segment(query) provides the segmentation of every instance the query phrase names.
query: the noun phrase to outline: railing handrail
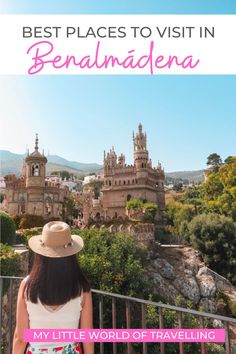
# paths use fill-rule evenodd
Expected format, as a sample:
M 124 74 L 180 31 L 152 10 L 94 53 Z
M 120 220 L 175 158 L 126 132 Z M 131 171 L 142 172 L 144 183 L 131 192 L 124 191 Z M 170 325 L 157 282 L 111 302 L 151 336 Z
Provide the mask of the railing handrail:
M 180 307 L 161 303 L 128 296 L 117 294 L 95 289 L 91 289 L 92 292 L 98 294 L 115 298 L 123 299 L 123 300 L 141 303 L 146 305 L 150 305 L 161 308 L 172 310 L 178 312 L 186 313 L 192 315 L 202 317 L 206 317 L 218 320 L 225 322 L 235 323 L 236 325 L 236 319 L 234 318 L 228 317 L 200 311 L 188 309 Z M 0 276 L 0 278 L 7 279 L 24 279 L 24 277 L 6 276 Z

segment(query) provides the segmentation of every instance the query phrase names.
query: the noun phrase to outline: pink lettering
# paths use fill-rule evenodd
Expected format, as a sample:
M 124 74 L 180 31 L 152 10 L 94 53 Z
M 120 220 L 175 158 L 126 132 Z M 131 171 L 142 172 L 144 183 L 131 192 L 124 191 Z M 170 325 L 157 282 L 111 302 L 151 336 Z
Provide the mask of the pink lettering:
M 150 41 L 150 45 L 147 53 L 142 55 L 137 55 L 135 49 L 129 50 L 126 55 L 121 53 L 119 56 L 111 55 L 101 55 L 100 41 L 98 41 L 93 55 L 85 55 L 80 57 L 73 55 L 63 55 L 55 54 L 55 49 L 53 43 L 49 41 L 40 41 L 30 46 L 27 51 L 27 55 L 31 55 L 31 60 L 33 61 L 33 65 L 28 70 L 28 74 L 32 75 L 40 73 L 44 70 L 46 65 L 56 70 L 59 70 L 63 68 L 68 69 L 75 67 L 82 70 L 85 69 L 108 69 L 116 67 L 119 67 L 123 69 L 138 69 L 142 70 L 146 68 L 151 75 L 155 74 L 155 69 L 159 69 L 179 67 L 183 69 L 195 69 L 200 62 L 200 60 L 194 60 L 193 56 L 191 55 L 181 58 L 176 55 L 172 55 L 166 56 L 162 55 L 154 56 L 154 41 Z

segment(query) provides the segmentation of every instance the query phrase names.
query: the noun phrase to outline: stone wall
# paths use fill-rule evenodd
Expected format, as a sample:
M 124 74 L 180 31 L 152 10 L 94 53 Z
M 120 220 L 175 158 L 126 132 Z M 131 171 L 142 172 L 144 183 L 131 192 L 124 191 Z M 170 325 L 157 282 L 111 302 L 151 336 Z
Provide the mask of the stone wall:
M 13 336 L 14 335 L 16 315 L 17 296 L 20 283 L 21 283 L 21 279 L 17 279 L 12 281 L 12 286 L 9 286 L 6 294 L 2 298 L 2 342 L 4 346 L 4 353 L 7 353 L 11 345 Z M 29 251 L 23 246 L 19 245 L 14 247 L 15 251 L 20 255 L 19 266 L 21 271 L 19 276 L 25 277 L 28 273 L 29 259 Z M 6 282 L 6 280 L 3 281 Z
M 155 241 L 155 236 L 154 238 L 155 232 L 155 225 L 153 224 L 139 224 L 135 225 L 131 224 L 128 225 L 122 224 L 118 225 L 111 225 L 108 230 L 112 233 L 119 232 L 128 233 L 132 235 L 133 235 L 134 239 L 140 244 L 142 244 L 148 247 Z M 102 225 L 101 228 L 102 229 L 106 227 L 105 225 Z
M 235 301 L 236 299 L 236 288 L 225 278 L 208 268 L 201 259 L 197 251 L 189 247 L 165 247 L 165 248 L 158 246 L 158 252 L 153 252 L 153 256 L 145 270 L 147 279 L 152 279 L 154 284 L 153 292 L 161 298 L 173 305 L 178 305 L 177 299 L 181 297 L 182 301 L 181 306 L 186 307 L 187 301 L 190 300 L 198 309 L 213 313 L 219 313 L 219 309 L 217 307 L 217 292 L 222 291 L 230 300 Z

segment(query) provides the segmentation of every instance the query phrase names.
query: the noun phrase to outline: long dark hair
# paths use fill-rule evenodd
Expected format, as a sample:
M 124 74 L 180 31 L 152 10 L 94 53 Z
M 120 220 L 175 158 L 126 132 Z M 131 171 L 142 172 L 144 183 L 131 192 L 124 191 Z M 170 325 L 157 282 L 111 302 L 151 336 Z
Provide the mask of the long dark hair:
M 86 292 L 90 291 L 90 286 L 86 278 L 83 274 L 79 266 L 76 255 L 57 258 L 46 257 L 38 254 L 34 254 L 34 260 L 32 269 L 27 279 L 25 287 L 27 299 L 34 303 L 38 303 L 38 298 L 44 305 L 61 305 L 74 298 L 81 295 L 81 291 Z

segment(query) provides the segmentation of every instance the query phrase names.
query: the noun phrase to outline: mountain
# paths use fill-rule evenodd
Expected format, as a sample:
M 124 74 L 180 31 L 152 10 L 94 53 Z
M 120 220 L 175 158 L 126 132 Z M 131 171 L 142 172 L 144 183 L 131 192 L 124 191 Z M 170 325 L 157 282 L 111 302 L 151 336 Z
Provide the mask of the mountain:
M 169 172 L 165 173 L 166 178 L 168 181 L 168 178 L 176 180 L 182 179 L 183 180 L 187 180 L 190 182 L 199 183 L 197 182 L 202 182 L 204 179 L 204 170 L 195 170 L 193 171 L 183 171 Z
M 66 159 L 56 155 L 47 156 L 48 161 L 47 166 L 47 174 L 51 174 L 51 172 L 55 171 L 59 171 L 66 170 L 71 173 L 78 174 L 82 174 L 87 173 L 96 172 L 102 169 L 102 166 L 96 163 L 82 163 L 74 161 L 70 161 Z M 22 168 L 23 159 L 25 158 L 26 154 L 16 154 L 6 150 L 0 150 L 1 175 L 4 176 L 8 174 L 14 174 L 18 176 L 21 174 Z
M 77 175 L 86 174 L 93 172 L 97 172 L 101 170 L 103 166 L 96 163 L 82 163 L 74 161 L 71 161 L 57 155 L 51 155 L 47 156 L 48 161 L 47 166 L 47 174 L 50 175 L 54 171 L 59 171 L 66 170 L 70 173 Z M 0 156 L 1 168 L 0 175 L 4 176 L 8 174 L 16 174 L 18 177 L 21 173 L 22 169 L 22 164 L 24 157 L 25 159 L 26 154 L 16 154 L 6 150 L 0 150 Z M 187 180 L 190 182 L 194 181 L 195 183 L 203 181 L 203 170 L 199 170 L 195 171 L 186 171 L 170 172 L 166 173 L 166 177 L 167 181 L 172 182 L 177 179 Z
M 102 168 L 102 166 L 96 163 L 82 163 L 74 161 L 70 161 L 57 155 L 50 155 L 46 158 L 48 158 L 48 162 L 53 164 L 60 165 L 74 169 L 82 171 L 96 171 Z

